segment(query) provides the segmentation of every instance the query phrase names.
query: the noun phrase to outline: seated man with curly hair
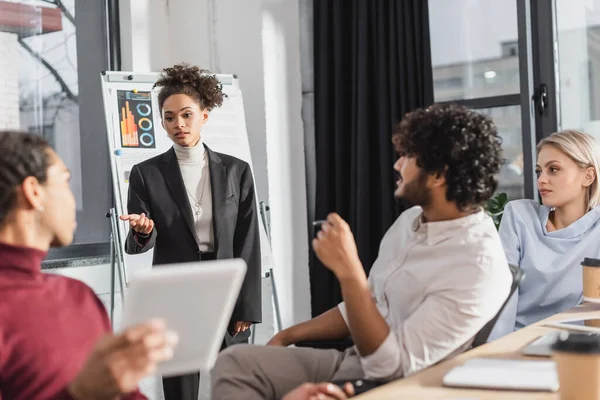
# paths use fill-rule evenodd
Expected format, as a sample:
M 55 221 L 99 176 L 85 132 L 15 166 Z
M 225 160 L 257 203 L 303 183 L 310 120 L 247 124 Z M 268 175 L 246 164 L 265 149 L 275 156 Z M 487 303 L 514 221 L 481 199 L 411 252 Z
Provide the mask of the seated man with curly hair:
M 497 176 L 502 162 L 501 141 L 494 125 L 488 116 L 454 105 L 436 105 L 409 113 L 397 126 L 393 141 L 400 156 L 393 168 L 400 173 L 395 196 L 416 205 L 401 214 L 382 239 L 378 256 L 367 278 L 358 256 L 352 233 L 347 223 L 336 214 L 330 214 L 312 246 L 324 265 L 334 273 L 340 283 L 344 301 L 322 315 L 279 332 L 266 347 L 236 346 L 221 353 L 212 376 L 213 396 L 217 399 L 278 399 L 303 382 L 339 381 L 362 379 L 393 380 L 416 372 L 467 349 L 480 329 L 496 315 L 509 293 L 511 275 L 498 234 L 492 220 L 481 207 L 492 196 L 497 187 Z M 338 339 L 351 335 L 356 346 L 345 351 L 285 347 L 301 341 Z

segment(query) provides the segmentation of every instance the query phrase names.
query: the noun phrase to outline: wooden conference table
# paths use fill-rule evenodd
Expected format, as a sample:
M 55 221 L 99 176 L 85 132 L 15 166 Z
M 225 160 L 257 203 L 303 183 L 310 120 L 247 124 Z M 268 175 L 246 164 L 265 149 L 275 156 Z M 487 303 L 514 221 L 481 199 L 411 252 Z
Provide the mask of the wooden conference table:
M 585 303 L 568 311 L 556 315 L 536 324 L 522 329 L 497 340 L 474 349 L 415 374 L 405 379 L 400 379 L 356 397 L 357 399 L 366 400 L 375 399 L 380 400 L 425 399 L 448 400 L 494 400 L 498 399 L 525 400 L 537 399 L 546 400 L 559 400 L 559 393 L 463 389 L 442 387 L 442 380 L 445 374 L 455 367 L 461 365 L 470 358 L 481 357 L 492 358 L 542 360 L 547 358 L 528 357 L 520 354 L 520 350 L 523 346 L 553 329 L 542 325 L 548 321 L 591 316 L 600 317 L 600 304 Z

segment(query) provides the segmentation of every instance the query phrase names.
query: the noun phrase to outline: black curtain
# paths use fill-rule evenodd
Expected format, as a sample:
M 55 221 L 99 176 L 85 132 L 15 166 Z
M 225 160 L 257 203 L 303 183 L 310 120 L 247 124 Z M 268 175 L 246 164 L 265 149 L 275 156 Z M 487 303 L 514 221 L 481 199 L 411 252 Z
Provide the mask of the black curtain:
M 433 89 L 429 37 L 428 4 L 427 0 L 314 0 L 314 63 L 316 182 L 315 218 L 322 219 L 330 212 L 336 211 L 350 224 L 356 240 L 360 257 L 367 273 L 376 258 L 381 238 L 405 206 L 395 202 L 393 195 L 396 179 L 392 167 L 397 157 L 391 142 L 393 126 L 408 111 L 431 104 L 433 100 Z M 332 273 L 322 266 L 311 251 L 310 274 L 312 313 L 316 317 L 342 300 L 339 285 Z

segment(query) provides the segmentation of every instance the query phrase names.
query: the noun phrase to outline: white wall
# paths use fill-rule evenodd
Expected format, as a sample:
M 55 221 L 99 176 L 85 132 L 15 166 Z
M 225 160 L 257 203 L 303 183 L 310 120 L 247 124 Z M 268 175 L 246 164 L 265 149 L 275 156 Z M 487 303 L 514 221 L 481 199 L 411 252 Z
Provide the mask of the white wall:
M 310 304 L 308 274 L 308 257 L 304 149 L 301 113 L 300 58 L 298 24 L 299 13 L 297 0 L 122 0 L 120 4 L 123 70 L 157 71 L 166 66 L 185 61 L 207 68 L 215 72 L 237 74 L 243 92 L 247 126 L 259 200 L 267 202 L 271 208 L 271 228 L 276 281 L 278 285 L 284 326 L 310 318 Z
M 267 135 L 265 113 L 265 81 L 261 31 L 261 0 L 213 0 L 214 28 L 208 47 L 212 52 L 211 59 L 215 70 L 219 72 L 237 74 L 244 97 L 244 106 L 251 151 L 254 167 L 257 189 L 260 200 L 268 203 L 270 198 L 268 170 L 267 145 Z
M 284 326 L 310 318 L 310 301 L 308 272 L 307 213 L 306 179 L 305 174 L 303 125 L 301 115 L 302 102 L 299 36 L 299 10 L 297 1 L 281 0 L 262 1 L 262 47 L 264 64 L 266 125 L 269 174 L 269 195 L 272 219 L 272 240 L 274 257 L 280 274 L 275 276 L 281 292 L 285 295 L 283 322 Z

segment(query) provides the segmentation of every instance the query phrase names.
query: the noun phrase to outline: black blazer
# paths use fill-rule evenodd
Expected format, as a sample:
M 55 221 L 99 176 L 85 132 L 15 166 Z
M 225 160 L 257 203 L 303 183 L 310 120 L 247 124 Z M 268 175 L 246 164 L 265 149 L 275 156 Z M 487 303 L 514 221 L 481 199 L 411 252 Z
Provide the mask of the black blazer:
M 228 155 L 214 152 L 205 146 L 208 153 L 211 188 L 215 250 L 217 259 L 243 258 L 247 265 L 247 272 L 231 318 L 232 322 L 240 321 L 261 322 L 262 317 L 261 300 L 261 261 L 259 227 L 253 179 L 250 167 L 246 162 Z M 154 247 L 153 265 L 200 261 L 200 252 L 193 233 L 194 227 L 192 211 L 174 149 L 172 148 L 166 152 L 134 166 L 129 176 L 128 213 L 133 214 L 144 213 L 154 221 L 155 225 L 150 237 L 144 240 L 134 237 L 134 232 L 130 230 L 125 243 L 125 251 L 129 254 L 137 254 L 145 252 Z

